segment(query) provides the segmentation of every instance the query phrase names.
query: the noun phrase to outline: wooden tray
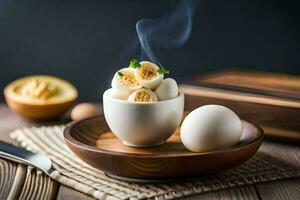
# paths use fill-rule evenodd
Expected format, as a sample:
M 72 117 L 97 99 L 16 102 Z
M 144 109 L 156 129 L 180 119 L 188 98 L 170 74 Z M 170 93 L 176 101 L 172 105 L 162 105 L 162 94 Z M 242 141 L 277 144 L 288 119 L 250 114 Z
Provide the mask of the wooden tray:
M 242 137 L 239 143 L 233 147 L 205 153 L 196 153 L 188 151 L 183 145 L 180 140 L 178 129 L 164 145 L 151 148 L 134 148 L 123 145 L 121 141 L 115 137 L 109 129 L 106 123 L 103 115 L 100 116 L 90 118 L 77 122 L 73 122 L 65 127 L 64 134 L 65 141 L 68 146 L 77 156 L 90 165 L 111 175 L 118 178 L 124 179 L 128 181 L 148 181 L 196 177 L 209 175 L 222 172 L 238 165 L 246 161 L 254 155 L 258 149 L 263 139 L 263 131 L 258 127 L 243 120 L 243 132 Z
M 180 87 L 181 92 L 185 93 L 185 109 L 192 110 L 200 106 L 208 104 L 220 104 L 230 108 L 236 112 L 240 117 L 248 121 L 253 122 L 263 128 L 266 138 L 300 142 L 300 77 L 296 76 L 266 72 L 242 70 L 224 70 L 226 71 L 214 72 L 188 77 L 182 80 Z

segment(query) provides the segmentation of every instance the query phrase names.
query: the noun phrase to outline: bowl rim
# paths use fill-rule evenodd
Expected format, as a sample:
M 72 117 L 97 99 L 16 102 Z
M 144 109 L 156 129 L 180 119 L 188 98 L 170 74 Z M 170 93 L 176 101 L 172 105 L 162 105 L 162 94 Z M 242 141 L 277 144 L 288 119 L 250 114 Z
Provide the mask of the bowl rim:
M 71 133 L 72 129 L 79 124 L 92 119 L 101 117 L 103 121 L 105 118 L 103 114 L 91 117 L 83 119 L 78 121 L 74 121 L 66 125 L 63 131 L 63 135 L 64 137 L 65 143 L 70 144 L 86 151 L 90 151 L 111 156 L 111 155 L 130 158 L 165 158 L 167 154 L 147 154 L 133 153 L 119 152 L 113 151 L 97 148 L 94 146 L 89 145 L 79 141 L 74 138 Z M 246 124 L 251 126 L 257 130 L 257 137 L 243 144 L 239 144 L 229 147 L 221 149 L 205 152 L 194 152 L 190 151 L 189 153 L 183 154 L 168 154 L 167 157 L 186 157 L 203 156 L 217 154 L 221 154 L 228 153 L 234 151 L 238 151 L 252 145 L 257 144 L 259 147 L 263 140 L 264 136 L 264 132 L 262 128 L 255 124 L 241 119 L 243 126 Z
M 178 92 L 178 96 L 174 98 L 166 100 L 159 101 L 155 102 L 131 102 L 124 100 L 114 98 L 109 96 L 108 93 L 110 89 L 113 89 L 111 88 L 107 89 L 103 94 L 103 102 L 104 104 L 104 99 L 106 99 L 106 98 L 110 100 L 111 101 L 112 101 L 125 104 L 130 105 L 155 105 L 159 104 L 170 103 L 174 101 L 181 100 L 179 99 L 184 98 L 184 93 L 180 92 Z
M 3 91 L 4 97 L 6 101 L 11 101 L 18 104 L 28 106 L 42 107 L 47 106 L 53 106 L 71 103 L 75 102 L 78 97 L 79 96 L 78 91 L 74 85 L 70 82 L 59 77 L 51 75 L 43 74 L 38 74 L 36 75 L 31 75 L 22 77 L 14 80 L 10 82 L 4 87 Z M 74 96 L 61 100 L 52 102 L 42 102 L 44 103 L 37 102 L 33 102 L 35 103 L 23 101 L 17 98 L 15 98 L 11 90 L 13 89 L 13 85 L 16 84 L 20 83 L 26 79 L 35 78 L 35 77 L 42 78 L 44 77 L 54 79 L 60 81 L 64 84 L 68 85 L 73 91 L 74 92 Z
M 51 103 L 37 104 L 33 104 L 26 102 L 17 101 L 14 99 L 5 94 L 5 91 L 4 93 L 4 98 L 7 103 L 8 103 L 8 101 L 14 102 L 16 104 L 24 106 L 37 107 L 41 108 L 46 107 L 55 106 L 59 106 L 65 104 L 72 104 L 76 101 L 78 97 L 66 101 Z

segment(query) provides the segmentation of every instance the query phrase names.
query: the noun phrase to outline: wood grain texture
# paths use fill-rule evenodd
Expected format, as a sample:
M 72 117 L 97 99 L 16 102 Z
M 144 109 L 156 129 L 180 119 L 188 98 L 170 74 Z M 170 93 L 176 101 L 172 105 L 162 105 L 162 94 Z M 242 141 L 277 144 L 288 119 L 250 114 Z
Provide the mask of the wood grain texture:
M 56 200 L 77 200 L 75 199 L 82 200 L 93 200 L 94 198 L 90 196 L 80 192 L 76 191 L 73 189 L 66 186 L 61 185 L 59 189 L 58 195 Z
M 243 121 L 243 131 L 241 139 L 237 145 L 220 150 L 213 151 L 206 153 L 197 153 L 189 151 L 185 148 L 180 140 L 179 129 L 172 135 L 165 144 L 151 148 L 136 148 L 125 146 L 122 143 L 109 129 L 103 115 L 94 117 L 75 122 L 67 126 L 64 130 L 64 134 L 65 140 L 70 149 L 79 157 L 87 163 L 96 168 L 113 175 L 124 177 L 143 179 L 161 179 L 178 178 L 183 177 L 188 178 L 200 176 L 205 176 L 223 171 L 234 167 L 244 162 L 250 158 L 255 154 L 261 143 L 263 138 L 263 133 L 261 129 L 249 123 Z
M 297 132 L 300 136 L 300 123 L 299 121 L 300 117 L 300 113 L 298 109 L 290 108 L 260 104 L 245 102 L 240 102 L 237 104 L 231 100 L 220 99 L 193 95 L 185 94 L 186 102 L 186 109 L 191 110 L 203 105 L 212 104 L 217 104 L 226 106 L 230 108 L 238 114 L 241 118 L 254 123 L 258 124 L 262 127 L 268 127 L 265 131 L 266 138 L 267 137 L 278 139 L 278 138 L 287 139 L 291 138 L 292 133 Z M 297 134 L 296 137 L 292 137 L 292 139 L 298 139 Z M 286 135 L 291 135 L 290 137 L 283 137 Z M 281 129 L 284 132 L 280 132 Z
M 198 199 L 205 200 L 217 199 L 228 200 L 258 200 L 260 199 L 256 191 L 255 186 L 244 186 L 242 187 L 235 188 L 231 188 L 224 190 L 222 190 L 214 192 L 204 193 L 199 195 L 195 195 L 188 197 L 183 198 L 179 198 L 179 199 L 184 200 L 200 200 Z
M 6 198 L 9 200 L 15 200 L 19 199 L 19 198 L 21 194 L 22 190 L 25 180 L 27 172 L 27 166 L 22 164 L 18 164 L 18 166 L 14 179 L 13 184 L 10 190 L 9 196 Z
M 180 199 L 251 199 L 291 199 L 298 200 L 300 195 L 299 186 L 300 179 L 294 179 L 292 180 L 284 180 L 248 186 L 233 188 L 215 192 L 211 192 L 183 198 Z M 28 121 L 9 111 L 9 109 L 3 103 L 0 107 L 0 140 L 2 140 L 14 143 L 14 141 L 8 137 L 8 133 L 17 128 L 20 128 L 26 126 L 41 126 L 39 124 Z M 263 146 L 267 151 L 271 151 L 281 155 L 290 160 L 294 161 L 295 165 L 300 167 L 299 160 L 300 162 L 300 147 L 296 145 L 284 144 L 273 142 L 266 142 Z M 83 200 L 92 200 L 93 198 L 65 186 L 60 186 L 57 195 L 57 200 L 74 200 L 78 199 Z M 5 164 L 10 166 L 13 175 L 10 178 L 14 179 L 15 174 L 13 171 L 17 169 L 17 164 L 10 161 L 4 161 L 11 164 Z M 0 194 L 4 188 L 4 190 L 11 190 L 11 185 L 6 182 L 5 187 L 0 186 Z M 7 174 L 0 170 L 0 180 L 8 180 Z M 65 122 L 69 120 L 63 119 L 61 120 Z M 53 122 L 58 124 L 59 122 Z M 48 123 L 43 124 L 47 125 Z
M 19 198 L 22 199 L 40 199 L 51 200 L 56 198 L 58 187 L 58 183 L 50 178 L 45 174 L 29 166 L 27 168 L 27 172 L 25 180 L 22 191 Z
M 213 73 L 209 73 L 199 76 L 194 76 L 189 78 L 189 80 L 199 82 L 203 82 L 223 85 L 244 87 L 245 88 L 252 88 L 260 90 L 283 93 L 291 93 L 295 94 L 300 95 L 300 77 L 286 74 L 275 73 L 259 71 L 249 70 L 229 70 L 223 71 Z
M 7 199 L 9 195 L 11 187 L 12 187 L 14 180 L 15 175 L 17 170 L 17 164 L 5 160 L 0 158 L 0 199 Z
M 0 199 L 28 199 L 32 200 L 47 199 L 55 199 L 59 188 L 59 184 L 51 179 L 47 176 L 43 174 L 37 175 L 35 170 L 31 169 L 29 174 L 27 166 L 15 163 L 11 161 L 0 159 L 0 184 L 3 183 L 0 187 Z M 68 122 L 70 120 L 67 118 L 63 118 L 53 122 L 35 122 L 27 120 L 12 112 L 4 105 L 0 104 L 0 140 L 2 140 L 17 145 L 17 142 L 11 139 L 8 134 L 15 129 L 27 126 L 38 126 L 54 124 L 59 124 Z
M 13 101 L 8 98 L 6 98 L 7 103 L 12 110 L 13 110 L 22 116 L 32 120 L 38 120 L 36 121 L 47 120 L 52 120 L 63 114 L 74 102 L 75 101 L 68 102 L 64 102 L 59 104 L 49 105 L 35 105 L 25 104 Z
M 277 200 L 284 199 L 289 200 L 300 199 L 300 180 L 298 179 L 294 179 L 290 180 L 283 180 L 274 182 L 259 184 L 256 185 L 257 191 L 258 192 L 261 199 L 268 200 L 268 199 Z
M 264 128 L 266 137 L 291 141 L 300 141 L 300 77 L 258 72 L 238 71 L 224 71 L 226 72 L 212 73 L 208 75 L 191 77 L 188 82 L 180 85 L 180 89 L 185 95 L 185 110 L 192 110 L 200 106 L 208 104 L 218 104 L 226 106 L 235 111 L 241 118 L 259 125 Z
M 300 180 L 298 177 L 297 179 L 281 180 L 273 182 L 257 184 L 255 186 L 260 197 L 260 198 L 265 200 L 272 199 L 276 200 L 285 199 L 300 199 Z M 293 167 L 300 168 L 300 146 L 297 144 L 284 143 L 268 142 L 267 145 L 264 145 L 263 151 L 270 152 L 277 152 L 273 154 L 277 156 L 284 161 L 288 161 Z

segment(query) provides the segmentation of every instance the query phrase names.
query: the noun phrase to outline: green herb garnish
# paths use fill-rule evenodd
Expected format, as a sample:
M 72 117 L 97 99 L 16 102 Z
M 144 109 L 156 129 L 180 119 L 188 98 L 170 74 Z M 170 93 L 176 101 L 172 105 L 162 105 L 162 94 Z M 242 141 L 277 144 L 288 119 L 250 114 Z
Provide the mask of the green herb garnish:
M 139 62 L 134 58 L 130 61 L 129 66 L 129 67 L 134 68 L 139 68 L 141 66 Z
M 121 77 L 125 75 L 122 73 L 123 72 L 118 71 L 118 75 Z
M 170 74 L 170 70 L 163 69 L 159 69 L 156 71 L 160 74 Z

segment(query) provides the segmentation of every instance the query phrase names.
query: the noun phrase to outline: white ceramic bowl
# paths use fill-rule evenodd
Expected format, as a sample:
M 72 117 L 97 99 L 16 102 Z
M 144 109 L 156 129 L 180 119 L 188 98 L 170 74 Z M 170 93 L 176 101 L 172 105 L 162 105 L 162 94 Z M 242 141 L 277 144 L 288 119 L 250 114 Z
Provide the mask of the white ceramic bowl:
M 106 121 L 112 132 L 126 145 L 136 147 L 150 147 L 162 144 L 172 135 L 180 124 L 183 116 L 184 106 L 184 93 L 179 93 L 178 97 L 168 100 L 150 103 L 134 103 L 116 99 L 109 96 L 109 89 L 103 93 L 103 108 Z

